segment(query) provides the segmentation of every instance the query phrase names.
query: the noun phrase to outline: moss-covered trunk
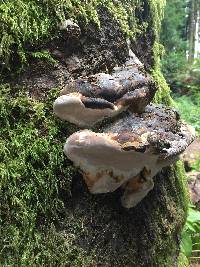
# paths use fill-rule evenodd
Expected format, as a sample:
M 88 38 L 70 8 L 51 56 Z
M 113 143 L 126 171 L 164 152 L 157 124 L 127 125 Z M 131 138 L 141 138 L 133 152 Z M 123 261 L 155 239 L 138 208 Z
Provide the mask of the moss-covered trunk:
M 1 154 L 2 159 L 1 172 L 1 215 L 2 220 L 1 259 L 3 266 L 92 266 L 113 267 L 118 266 L 171 267 L 178 266 L 180 235 L 187 214 L 187 193 L 183 167 L 180 162 L 174 166 L 163 169 L 154 179 L 155 187 L 137 207 L 129 210 L 122 208 L 119 200 L 120 190 L 110 194 L 94 195 L 89 194 L 80 174 L 72 166 L 63 155 L 62 147 L 67 137 L 76 130 L 73 126 L 67 123 L 62 123 L 52 115 L 52 104 L 59 90 L 54 88 L 61 87 L 72 77 L 111 70 L 116 64 L 122 64 L 125 60 L 128 53 L 126 42 L 127 34 L 132 34 L 131 48 L 143 63 L 148 71 L 152 73 L 159 86 L 159 90 L 154 101 L 170 104 L 169 90 L 159 70 L 159 55 L 162 49 L 158 43 L 159 29 L 164 7 L 163 1 L 155 0 L 146 0 L 142 1 L 127 1 L 127 5 L 122 1 L 90 1 L 102 4 L 97 8 L 100 28 L 91 21 L 86 27 L 85 18 L 92 14 L 92 8 L 81 16 L 80 3 L 74 4 L 79 12 L 73 12 L 69 7 L 72 16 L 78 15 L 77 19 L 81 28 L 81 39 L 71 39 L 60 33 L 50 41 L 32 46 L 26 43 L 23 51 L 29 60 L 29 64 L 22 73 L 13 79 L 7 73 L 5 66 L 8 62 L 3 62 L 2 66 L 4 78 L 8 84 L 1 85 L 2 93 L 1 101 L 2 135 L 1 143 L 2 147 Z M 15 45 L 12 60 L 20 62 L 20 54 Z M 130 30 L 126 27 L 129 22 Z M 55 1 L 59 6 L 59 1 Z

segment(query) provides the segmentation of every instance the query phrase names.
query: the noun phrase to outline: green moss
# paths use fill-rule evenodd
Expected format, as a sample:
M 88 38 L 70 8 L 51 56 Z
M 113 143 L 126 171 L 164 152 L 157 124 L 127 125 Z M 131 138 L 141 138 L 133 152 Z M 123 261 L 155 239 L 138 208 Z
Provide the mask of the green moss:
M 152 76 L 154 79 L 158 87 L 158 89 L 154 98 L 154 103 L 160 103 L 164 104 L 168 106 L 173 106 L 175 105 L 173 100 L 170 95 L 170 89 L 162 73 L 161 72 L 160 68 L 156 68 L 156 66 L 152 71 Z
M 190 202 L 190 198 L 188 189 L 187 184 L 187 179 L 185 174 L 185 170 L 183 162 L 180 159 L 176 164 L 176 169 L 177 175 L 179 178 L 178 182 L 181 183 L 177 185 L 179 189 L 180 188 L 183 190 L 180 192 L 181 202 L 182 204 L 183 202 L 185 209 L 186 214 L 188 210 L 188 206 Z M 186 217 L 185 218 L 186 220 Z
M 72 237 L 64 238 L 50 226 L 50 222 L 59 220 L 59 216 L 64 212 L 63 199 L 59 192 L 63 190 L 66 196 L 70 194 L 70 190 L 71 178 L 74 172 L 73 168 L 66 159 L 63 154 L 63 145 L 65 138 L 64 131 L 67 135 L 71 133 L 75 130 L 69 125 L 62 126 L 53 116 L 49 109 L 49 104 L 53 102 L 50 96 L 49 102 L 45 103 L 39 102 L 27 97 L 26 91 L 21 89 L 18 92 L 16 87 L 14 97 L 9 85 L 1 85 L 0 110 L 1 131 L 0 142 L 0 202 L 2 205 L 0 211 L 0 221 L 2 228 L 0 245 L 1 249 L 0 258 L 0 265 L 5 266 L 32 266 L 36 264 L 38 266 L 56 266 L 57 257 L 60 263 L 70 262 L 73 266 L 81 266 L 82 259 L 78 259 L 82 254 L 81 249 L 75 254 L 76 249 L 70 244 L 74 241 Z M 37 227 L 39 222 L 48 225 L 48 230 L 41 229 Z M 88 257 L 83 257 L 85 262 Z
M 13 60 L 17 56 L 21 63 L 22 64 L 26 63 L 28 47 L 35 45 L 41 44 L 44 40 L 52 38 L 59 34 L 58 25 L 61 21 L 67 18 L 71 18 L 75 20 L 82 20 L 86 24 L 91 21 L 96 22 L 100 27 L 100 23 L 97 12 L 97 8 L 99 5 L 106 6 L 117 20 L 119 21 L 123 30 L 128 35 L 134 36 L 135 33 L 142 30 L 145 25 L 141 24 L 137 25 L 137 20 L 135 14 L 136 9 L 141 8 L 141 2 L 137 0 L 130 0 L 125 2 L 108 0 L 94 0 L 90 1 L 72 0 L 49 0 L 41 1 L 33 0 L 29 1 L 21 0 L 16 0 L 14 5 L 12 0 L 1 1 L 0 8 L 1 17 L 0 20 L 0 61 L 3 68 L 9 68 Z
M 185 172 L 184 165 L 182 161 L 178 161 L 176 164 L 176 169 L 177 175 L 179 179 L 178 180 L 177 188 L 179 188 L 180 192 L 179 191 L 180 199 L 180 203 L 184 204 L 183 205 L 184 215 L 182 216 L 184 220 L 183 223 L 185 224 L 187 218 L 189 203 L 190 205 L 190 198 L 187 183 Z M 187 267 L 189 266 L 189 262 L 186 256 L 184 255 L 180 252 L 178 260 L 178 267 Z M 183 227 L 180 228 L 183 229 Z
M 128 36 L 133 38 L 136 34 L 144 32 L 147 26 L 148 25 L 144 22 L 140 24 L 139 25 L 138 20 L 136 15 L 136 11 L 142 11 L 142 7 L 143 5 L 142 1 L 138 0 L 130 0 L 126 1 L 100 1 L 100 4 L 106 5 L 106 6 L 115 19 L 121 24 L 122 31 L 126 33 Z
M 186 256 L 182 253 L 180 253 L 178 260 L 178 267 L 188 267 L 189 266 L 189 262 Z
M 155 217 L 159 226 L 159 223 L 161 223 L 165 229 L 164 230 L 168 237 L 163 240 L 162 235 L 158 235 L 158 238 L 156 244 L 156 251 L 162 251 L 163 253 L 156 255 L 158 256 L 157 261 L 157 266 L 166 267 L 173 266 L 173 251 L 175 252 L 177 250 L 177 246 L 174 241 L 174 237 L 176 234 L 177 228 L 180 231 L 185 223 L 188 209 L 189 197 L 187 188 L 186 183 L 186 178 L 184 168 L 182 161 L 178 161 L 175 165 L 171 167 L 170 174 L 168 174 L 169 180 L 164 186 L 162 194 L 164 194 L 166 199 L 165 202 L 167 214 L 166 219 L 163 213 L 161 218 L 160 215 L 160 210 L 156 211 L 159 213 Z M 168 219 L 171 217 L 172 220 Z M 176 192 L 176 195 L 173 193 Z M 165 258 L 165 261 L 162 260 Z
M 162 20 L 164 16 L 164 11 L 166 4 L 166 0 L 149 0 L 150 10 L 151 19 L 151 23 L 155 36 L 155 40 L 156 42 L 159 41 L 160 37 L 160 33 Z M 154 52 L 155 57 L 157 57 L 159 55 Z M 156 58 L 155 59 L 156 61 Z
M 155 103 L 162 103 L 166 105 L 173 105 L 173 101 L 170 95 L 170 89 L 165 80 L 161 72 L 160 63 L 160 58 L 163 54 L 164 50 L 163 46 L 159 43 L 160 36 L 161 24 L 164 14 L 164 9 L 166 4 L 165 0 L 160 1 L 158 0 L 151 0 L 149 1 L 150 9 L 150 16 L 149 21 L 150 25 L 153 25 L 152 30 L 153 30 L 154 38 L 154 43 L 152 48 L 153 58 L 152 75 L 158 86 L 158 90 L 156 93 L 154 100 Z

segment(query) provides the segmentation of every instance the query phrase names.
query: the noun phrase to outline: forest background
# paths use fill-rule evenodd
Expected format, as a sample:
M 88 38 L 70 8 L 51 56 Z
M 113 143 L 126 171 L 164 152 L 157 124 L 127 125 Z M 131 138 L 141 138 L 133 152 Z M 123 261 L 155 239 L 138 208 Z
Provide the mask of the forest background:
M 161 63 L 164 75 L 171 89 L 176 108 L 179 109 L 181 115 L 184 120 L 195 128 L 197 139 L 197 144 L 199 143 L 200 127 L 200 0 L 169 0 L 166 5 L 164 19 L 162 23 L 161 42 L 164 48 Z M 183 234 L 182 241 L 182 248 L 184 252 L 191 260 L 195 266 L 199 266 L 200 244 L 200 230 L 199 221 L 200 217 L 198 212 L 195 212 L 195 207 L 198 211 L 200 206 L 196 203 L 192 203 L 197 205 L 190 209 L 190 210 Z M 194 173 L 197 180 L 200 178 L 200 150 L 189 168 L 189 172 L 187 176 L 189 183 L 191 178 L 190 175 Z
M 198 133 L 200 130 L 200 22 L 200 1 L 198 0 L 185 1 L 177 0 L 170 1 L 167 1 L 165 12 L 165 16 L 162 24 L 161 41 L 164 47 L 164 54 L 162 60 L 162 69 L 165 77 L 172 90 L 172 93 L 175 98 L 181 112 L 185 120 L 195 127 Z

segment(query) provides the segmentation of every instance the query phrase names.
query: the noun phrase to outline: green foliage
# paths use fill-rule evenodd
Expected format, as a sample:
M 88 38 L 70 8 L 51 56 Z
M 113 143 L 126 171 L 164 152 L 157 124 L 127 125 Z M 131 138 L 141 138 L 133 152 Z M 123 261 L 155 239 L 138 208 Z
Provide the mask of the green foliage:
M 186 50 L 186 1 L 180 0 L 171 0 L 166 2 L 165 14 L 164 18 L 162 22 L 161 41 L 161 42 L 165 47 L 167 54 L 170 52 L 171 53 L 182 52 Z
M 195 207 L 191 206 L 190 206 L 188 211 L 188 215 L 187 220 L 182 232 L 181 249 L 182 252 L 189 258 L 195 250 L 200 250 L 200 212 L 195 209 Z M 199 133 L 200 129 L 200 120 L 199 122 L 200 114 L 200 94 L 196 95 L 192 96 L 194 97 L 183 96 L 176 99 L 176 103 L 178 108 L 179 109 L 183 119 L 188 123 L 195 127 L 195 128 Z M 200 158 L 199 158 L 192 164 L 192 168 L 198 171 L 200 170 Z M 192 258 L 195 259 L 195 257 Z
M 163 73 L 166 78 L 168 82 L 172 87 L 176 89 L 176 93 L 181 87 L 181 76 L 185 74 L 187 66 L 187 61 L 185 56 L 185 52 L 181 52 L 171 51 L 173 52 L 169 53 L 162 58 L 162 69 Z
M 42 51 L 32 52 L 31 51 L 30 56 L 37 59 L 44 60 L 45 60 L 53 64 L 53 65 L 57 64 L 57 60 L 54 59 L 51 55 L 49 51 L 45 50 L 40 50 Z
M 192 96 L 182 96 L 175 99 L 178 110 L 179 110 L 182 117 L 185 121 L 193 126 L 197 131 L 198 133 L 200 130 L 200 122 L 199 117 L 200 119 L 200 93 L 199 93 Z
M 180 57 L 176 60 L 174 56 L 172 54 L 172 57 L 169 62 L 164 62 L 165 65 L 166 63 L 165 74 L 168 78 L 172 88 L 175 94 L 180 95 L 186 94 L 191 97 L 194 98 L 198 97 L 200 86 L 199 87 L 200 81 L 200 67 L 199 60 L 197 60 L 195 64 L 191 65 L 188 64 L 185 59 Z M 170 69 L 175 72 L 170 73 Z
M 194 209 L 194 206 L 190 206 L 188 211 L 188 215 L 187 220 L 182 232 L 181 247 L 181 251 L 188 257 L 190 257 L 192 252 L 193 246 L 200 249 L 200 212 Z
M 167 1 L 164 18 L 162 22 L 161 39 L 161 43 L 164 45 L 165 51 L 162 58 L 162 70 L 165 77 L 170 85 L 174 87 L 174 81 L 176 84 L 177 78 L 181 73 L 184 74 L 186 67 L 187 63 L 186 56 L 187 41 L 186 24 L 187 19 L 186 16 L 186 1 L 178 0 L 170 0 L 172 1 Z M 177 87 L 179 86 L 177 83 Z
M 192 65 L 188 67 L 186 75 L 187 75 L 185 79 L 186 81 L 186 88 L 188 88 L 188 92 L 189 90 L 191 95 L 198 95 L 200 92 L 200 59 L 196 59 L 193 65 Z M 196 100 L 196 96 L 195 97 Z M 198 97 L 199 99 L 199 96 Z

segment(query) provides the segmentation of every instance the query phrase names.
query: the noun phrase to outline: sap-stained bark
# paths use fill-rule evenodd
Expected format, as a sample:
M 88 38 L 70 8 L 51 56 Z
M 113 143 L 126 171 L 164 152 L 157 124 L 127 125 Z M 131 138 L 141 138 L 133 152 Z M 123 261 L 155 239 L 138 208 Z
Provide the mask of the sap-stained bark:
M 160 170 L 176 161 L 179 156 L 193 140 L 192 134 L 187 126 L 180 122 L 177 112 L 171 109 L 152 105 L 146 107 L 145 111 L 141 114 L 134 114 L 130 112 L 126 112 L 106 127 L 103 127 L 103 133 L 97 133 L 87 130 L 83 130 L 73 134 L 68 139 L 65 145 L 64 151 L 68 158 L 72 160 L 76 166 L 80 168 L 87 185 L 91 193 L 102 193 L 113 192 L 122 185 L 124 189 L 124 194 L 122 198 L 122 206 L 129 208 L 135 206 L 142 200 L 153 187 L 153 178 Z

